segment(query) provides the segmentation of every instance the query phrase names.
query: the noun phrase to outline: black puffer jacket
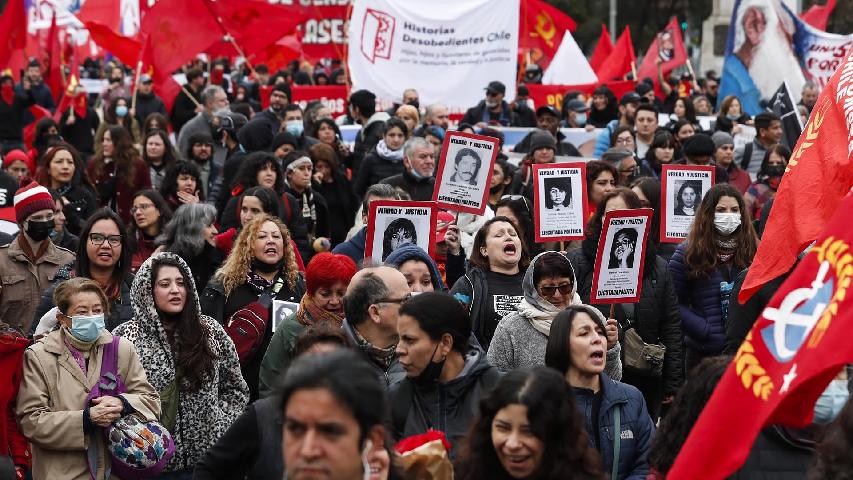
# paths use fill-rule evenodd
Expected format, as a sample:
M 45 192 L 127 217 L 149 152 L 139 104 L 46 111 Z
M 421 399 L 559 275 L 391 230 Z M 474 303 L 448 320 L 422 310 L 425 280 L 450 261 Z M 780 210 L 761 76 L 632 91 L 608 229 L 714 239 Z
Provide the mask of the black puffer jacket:
M 407 169 L 401 173 L 384 179 L 378 183 L 387 184 L 407 192 L 413 201 L 428 201 L 432 200 L 435 184 L 435 178 L 431 177 L 425 178 L 415 178 Z
M 402 173 L 405 169 L 402 160 L 398 161 L 389 160 L 384 158 L 374 149 L 365 155 L 361 163 L 360 169 L 353 183 L 353 191 L 358 198 L 362 199 L 369 187 L 389 177 Z
M 647 259 L 642 282 L 640 302 L 632 304 L 620 304 L 615 310 L 617 319 L 623 329 L 630 323 L 646 343 L 662 343 L 666 348 L 663 369 L 663 391 L 667 394 L 674 394 L 684 381 L 681 325 L 677 299 L 666 261 L 655 255 L 653 259 Z M 578 283 L 577 290 L 583 302 L 588 304 L 591 291 L 595 257 L 594 250 L 597 242 L 585 240 L 582 248 L 569 252 L 568 256 L 575 270 Z M 611 305 L 600 304 L 592 304 L 608 317 Z

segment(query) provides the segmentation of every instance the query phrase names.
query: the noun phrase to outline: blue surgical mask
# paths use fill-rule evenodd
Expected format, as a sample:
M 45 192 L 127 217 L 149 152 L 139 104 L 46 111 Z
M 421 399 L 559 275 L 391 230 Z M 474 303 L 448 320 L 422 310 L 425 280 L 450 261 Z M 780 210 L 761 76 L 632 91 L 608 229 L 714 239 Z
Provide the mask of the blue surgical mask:
M 117 106 L 116 109 L 116 115 L 119 117 L 123 117 L 127 116 L 128 112 L 128 107 L 126 106 Z
M 96 340 L 105 326 L 104 313 L 85 316 L 86 315 L 71 316 L 72 323 L 70 333 L 78 340 L 85 343 L 89 343 Z
M 409 170 L 409 172 L 415 179 L 420 180 L 426 178 L 415 170 L 414 168 L 413 168 Z
M 849 392 L 847 386 L 848 380 L 843 380 L 833 379 L 818 399 L 814 408 L 814 417 L 813 422 L 817 424 L 827 424 L 833 421 L 837 417 L 849 398 Z
M 587 121 L 587 114 L 585 113 L 576 113 L 575 120 L 576 123 L 580 126 L 585 126 L 585 125 Z
M 286 131 L 297 137 L 302 135 L 304 127 L 303 120 L 292 120 L 287 122 L 286 123 Z

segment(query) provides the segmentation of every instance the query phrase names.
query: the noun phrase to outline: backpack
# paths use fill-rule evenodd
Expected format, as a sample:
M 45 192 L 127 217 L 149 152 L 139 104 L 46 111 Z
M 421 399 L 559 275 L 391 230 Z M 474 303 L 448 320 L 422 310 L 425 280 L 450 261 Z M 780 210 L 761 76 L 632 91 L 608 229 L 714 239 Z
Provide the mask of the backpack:
M 272 298 L 279 293 L 285 280 L 280 276 L 272 288 L 272 293 L 265 292 L 260 295 L 258 300 L 250 303 L 235 312 L 227 321 L 224 329 L 235 345 L 241 366 L 244 366 L 254 358 L 262 345 L 271 316 Z

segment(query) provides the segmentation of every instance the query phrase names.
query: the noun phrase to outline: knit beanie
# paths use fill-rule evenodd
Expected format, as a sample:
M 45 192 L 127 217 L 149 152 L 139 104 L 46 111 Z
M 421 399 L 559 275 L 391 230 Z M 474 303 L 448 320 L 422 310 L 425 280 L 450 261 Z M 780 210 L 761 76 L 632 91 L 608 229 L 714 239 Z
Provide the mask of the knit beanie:
M 556 142 L 554 138 L 549 132 L 541 130 L 536 130 L 531 135 L 529 152 L 532 153 L 541 148 L 549 148 L 556 151 Z
M 718 149 L 724 145 L 733 145 L 734 143 L 733 137 L 728 133 L 721 131 L 717 131 L 712 134 L 711 138 L 715 146 L 715 150 Z
M 8 169 L 11 164 L 16 161 L 20 161 L 24 163 L 29 170 L 31 175 L 34 175 L 36 169 L 34 160 L 28 156 L 25 152 L 19 149 L 15 149 L 10 151 L 5 155 L 3 157 L 3 165 L 4 169 Z
M 21 225 L 29 216 L 38 211 L 48 209 L 53 211 L 55 207 L 55 203 L 48 190 L 31 179 L 26 178 L 21 181 L 22 186 L 17 190 L 14 196 L 14 206 L 17 224 Z

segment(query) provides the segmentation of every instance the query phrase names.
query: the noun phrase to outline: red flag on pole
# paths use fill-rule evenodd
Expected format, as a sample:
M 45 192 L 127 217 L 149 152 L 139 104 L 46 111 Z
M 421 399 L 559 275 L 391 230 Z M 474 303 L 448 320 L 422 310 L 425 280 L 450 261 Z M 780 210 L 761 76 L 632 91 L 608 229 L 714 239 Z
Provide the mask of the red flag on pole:
M 797 143 L 776 196 L 762 239 L 739 296 L 742 303 L 765 283 L 789 270 L 802 250 L 819 235 L 837 207 L 853 186 L 853 154 L 850 149 L 853 144 L 853 123 L 849 122 L 849 107 L 853 102 L 853 52 L 851 52 L 830 79 L 818 98 L 812 113 Z
M 222 38 L 223 32 L 204 0 L 159 0 L 148 12 L 141 22 L 139 34 L 140 38 L 146 35 L 156 41 L 156 48 L 150 48 L 148 54 L 155 71 L 168 72 L 169 74 Z M 139 51 L 137 50 L 130 64 L 135 64 Z
M 114 31 L 119 31 L 121 26 L 121 16 L 120 11 L 122 2 L 113 0 L 86 0 L 80 8 L 76 16 L 79 21 L 85 24 L 92 22 L 106 27 Z M 141 7 L 143 3 L 148 3 L 144 0 L 139 2 Z
M 232 0 L 227 2 L 219 1 L 208 3 L 214 14 L 218 17 L 225 32 L 233 37 L 235 42 L 246 56 L 250 56 L 277 42 L 281 38 L 294 32 L 299 24 L 306 20 L 308 16 L 305 8 L 294 5 L 286 7 L 271 4 L 265 0 Z M 234 56 L 236 52 L 231 42 L 221 39 L 205 51 L 211 56 L 227 55 Z
M 27 41 L 27 18 L 24 0 L 9 0 L 6 4 L 5 8 L 0 16 L 0 64 L 4 69 L 8 64 L 10 59 L 15 51 L 24 49 Z
M 779 289 L 754 325 L 718 384 L 688 437 L 666 478 L 672 480 L 701 478 L 705 480 L 723 479 L 735 471 L 746 459 L 760 430 L 768 425 L 777 424 L 801 427 L 811 423 L 815 402 L 827 385 L 845 364 L 853 362 L 853 351 L 849 344 L 849 333 L 853 325 L 853 292 L 848 292 L 853 274 L 853 226 L 849 220 L 849 213 L 853 207 L 853 196 L 847 195 L 834 214 L 828 228 L 819 236 L 815 245 Z
M 153 87 L 155 91 L 163 100 L 167 110 L 171 111 L 175 98 L 181 90 L 181 86 L 171 76 L 172 70 L 167 70 L 157 66 L 153 54 L 155 47 L 151 36 L 146 35 L 142 44 L 137 62 L 131 63 L 136 66 L 140 61 L 142 65 L 142 71 L 150 76 L 153 81 Z
M 820 30 L 826 30 L 828 20 L 836 5 L 836 0 L 827 0 L 826 5 L 812 5 L 807 11 L 803 12 L 799 15 L 802 20 L 814 27 Z
M 519 46 L 521 50 L 530 51 L 533 62 L 539 64 L 544 71 L 550 63 L 561 43 L 566 30 L 573 32 L 576 28 L 576 23 L 571 17 L 558 9 L 541 0 L 522 0 L 521 10 L 522 14 L 521 22 L 522 22 Z
M 85 25 L 93 41 L 102 48 L 121 60 L 125 65 L 134 65 L 138 57 L 142 44 L 136 37 L 126 37 L 118 33 L 108 26 L 96 23 L 88 20 Z
M 47 47 L 47 67 L 44 81 L 50 90 L 55 99 L 58 103 L 63 92 L 64 81 L 62 77 L 62 50 L 59 39 L 59 33 L 56 21 L 56 13 L 54 10 L 50 28 L 48 32 Z
M 627 25 L 624 30 L 617 40 L 613 50 L 603 63 L 596 73 L 600 82 L 622 79 L 628 74 L 633 72 L 635 67 L 636 57 L 630 33 L 630 29 Z
M 656 35 L 655 39 L 649 47 L 641 65 L 638 70 L 638 79 L 648 77 L 657 82 L 657 62 L 660 61 L 663 75 L 665 76 L 676 67 L 686 64 L 688 58 L 686 49 L 684 45 L 679 23 L 676 17 L 672 17 L 670 21 L 663 30 Z
M 602 33 L 589 61 L 590 65 L 597 74 L 601 66 L 612 52 L 614 48 L 613 42 L 610 33 L 605 24 L 602 24 Z

